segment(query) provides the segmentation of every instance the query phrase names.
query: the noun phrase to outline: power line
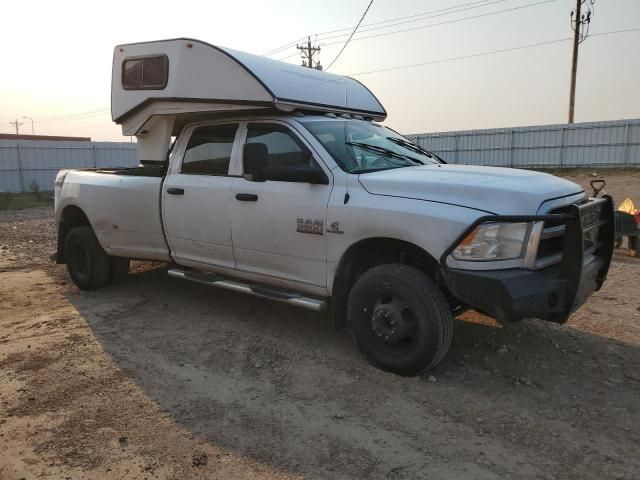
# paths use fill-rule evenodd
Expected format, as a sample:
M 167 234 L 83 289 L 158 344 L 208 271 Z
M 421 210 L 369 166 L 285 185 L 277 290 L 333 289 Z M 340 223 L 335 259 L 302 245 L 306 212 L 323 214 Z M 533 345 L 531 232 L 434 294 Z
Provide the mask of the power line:
M 326 70 L 328 70 L 337 60 L 345 49 L 348 44 L 357 30 L 370 8 L 374 0 L 370 0 L 368 5 L 357 24 L 349 37 L 346 41 L 341 49 L 331 63 L 327 66 Z
M 81 120 L 98 116 L 104 115 L 108 113 L 110 109 L 108 108 L 102 108 L 100 109 L 82 112 L 78 112 L 56 117 L 48 117 L 37 121 L 40 123 L 54 123 Z
M 370 28 L 363 28 L 359 30 L 360 33 L 364 33 L 406 24 L 411 23 L 419 22 L 430 19 L 449 15 L 462 12 L 469 10 L 493 5 L 513 0 L 495 0 L 491 2 L 459 9 L 454 11 L 450 11 L 442 13 L 436 13 L 441 11 L 442 10 L 437 10 L 420 14 L 421 18 L 416 18 L 390 23 L 395 20 L 399 20 L 403 18 L 411 18 L 409 17 L 401 17 L 397 19 L 386 21 L 387 25 L 383 25 Z M 331 39 L 343 37 L 347 35 L 346 33 L 327 37 L 321 37 L 321 41 L 331 40 Z M 435 13 L 435 14 L 431 15 L 431 13 Z
M 287 59 L 291 58 L 295 56 L 297 56 L 300 54 L 297 52 L 292 54 L 291 54 L 285 57 L 283 57 L 276 60 L 281 61 L 283 61 Z
M 536 6 L 555 2 L 557 0 L 544 0 L 519 6 L 471 16 L 436 23 L 398 30 L 371 35 L 352 38 L 351 41 L 357 41 L 410 31 L 429 28 L 482 18 L 508 12 L 515 11 Z M 277 59 L 280 61 L 284 61 L 298 54 L 296 53 Z M 324 43 L 323 46 L 329 46 L 342 43 L 342 41 L 335 41 L 337 42 Z M 497 0 L 488 5 L 495 3 L 499 3 L 508 0 Z
M 475 19 L 518 10 L 531 7 L 555 2 L 557 0 L 544 0 L 537 2 L 528 4 L 512 8 L 500 10 L 493 12 L 485 13 L 459 19 L 450 20 L 442 22 L 416 27 L 377 34 L 368 36 L 353 38 L 352 41 L 356 41 L 379 37 L 393 34 L 400 33 L 439 26 L 449 24 Z M 340 41 L 323 44 L 323 46 L 328 46 L 340 43 Z
M 444 8 L 401 17 L 395 17 L 390 19 L 364 24 L 363 27 L 367 27 L 375 25 L 379 25 L 385 23 L 389 23 L 398 20 L 403 20 L 432 14 L 463 7 L 468 7 L 468 8 L 440 14 L 442 15 L 446 15 L 474 8 L 479 8 L 490 5 L 494 3 L 501 3 L 507 1 L 513 1 L 511 0 L 497 0 L 490 3 L 486 3 L 490 0 L 479 0 L 477 1 L 471 2 Z M 347 32 L 343 36 L 348 34 L 352 29 L 351 27 L 318 33 L 319 36 L 345 31 Z M 364 29 L 363 31 L 368 31 L 372 29 Z M 411 20 L 415 22 L 420 20 Z M 377 27 L 381 29 L 386 27 Z
M 299 42 L 305 39 L 305 37 L 303 36 L 293 41 L 271 50 L 260 55 L 265 56 L 270 56 L 274 54 L 278 53 L 283 50 L 292 46 L 294 46 Z
M 567 37 L 565 38 L 525 45 L 509 48 L 477 53 L 458 57 L 454 57 L 418 63 L 374 70 L 350 74 L 350 76 L 356 76 L 391 71 L 429 65 L 450 62 L 491 55 L 538 47 L 548 45 L 564 42 L 572 40 L 572 37 Z M 603 36 L 640 31 L 640 27 L 636 28 L 606 32 L 595 34 L 591 34 L 592 37 Z
M 446 15 L 475 8 L 484 7 L 496 3 L 500 3 L 513 0 L 496 0 L 490 3 L 485 3 L 490 0 L 478 0 L 444 8 L 401 17 L 396 17 L 389 19 L 362 25 L 363 27 L 367 27 L 412 18 L 433 14 L 433 13 L 446 12 L 441 15 Z M 306 37 L 302 37 L 262 54 L 264 56 L 271 56 L 295 45 Z M 345 32 L 344 34 L 335 36 L 328 38 L 336 38 L 346 36 L 352 31 L 352 27 L 316 33 L 316 37 L 341 32 Z M 386 25 L 378 28 L 385 28 L 393 25 Z M 425 18 L 411 21 L 417 21 L 432 17 Z M 456 10 L 448 13 L 448 10 Z M 373 29 L 367 29 L 363 31 L 369 31 Z

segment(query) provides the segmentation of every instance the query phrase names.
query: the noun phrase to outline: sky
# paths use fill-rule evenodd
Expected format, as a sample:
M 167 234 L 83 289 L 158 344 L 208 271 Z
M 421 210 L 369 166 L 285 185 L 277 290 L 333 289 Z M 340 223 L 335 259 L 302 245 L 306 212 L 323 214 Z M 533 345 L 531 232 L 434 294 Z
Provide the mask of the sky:
M 570 13 L 576 0 L 375 0 L 356 34 L 329 71 L 356 77 L 376 94 L 389 114 L 385 124 L 404 134 L 560 123 L 567 122 L 572 41 L 565 41 L 489 55 L 478 54 L 571 38 Z M 23 121 L 20 133 L 31 133 L 31 116 L 36 134 L 91 136 L 94 140 L 127 141 L 109 115 L 112 53 L 116 44 L 186 36 L 260 55 L 309 35 L 320 48 L 321 64 L 330 65 L 370 0 L 294 0 L 188 1 L 108 1 L 34 0 L 3 3 L 0 48 L 3 69 L 0 78 L 0 133 L 14 133 L 9 121 Z M 588 39 L 580 46 L 575 122 L 640 118 L 640 0 L 596 0 Z M 301 62 L 293 45 L 272 56 L 293 63 Z M 627 29 L 637 31 L 606 35 L 601 34 Z M 375 71 L 423 63 L 414 67 Z M 359 38 L 384 33 L 374 38 Z

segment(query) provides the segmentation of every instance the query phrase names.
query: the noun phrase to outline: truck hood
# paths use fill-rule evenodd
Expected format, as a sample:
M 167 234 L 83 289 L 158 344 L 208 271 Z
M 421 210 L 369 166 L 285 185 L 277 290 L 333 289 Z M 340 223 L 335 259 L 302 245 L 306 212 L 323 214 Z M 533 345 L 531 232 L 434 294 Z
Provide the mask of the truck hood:
M 370 194 L 416 199 L 451 204 L 485 211 L 489 213 L 505 215 L 525 215 L 536 214 L 541 204 L 546 200 L 568 196 L 583 192 L 579 185 L 552 175 L 538 172 L 508 168 L 488 167 L 443 164 L 401 168 L 359 175 L 359 181 Z

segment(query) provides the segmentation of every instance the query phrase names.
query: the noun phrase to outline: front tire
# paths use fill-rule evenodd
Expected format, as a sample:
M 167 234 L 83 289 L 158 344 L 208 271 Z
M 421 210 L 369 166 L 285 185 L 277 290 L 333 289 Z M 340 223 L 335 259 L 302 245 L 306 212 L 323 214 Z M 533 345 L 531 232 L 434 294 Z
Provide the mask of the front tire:
M 94 290 L 106 284 L 109 279 L 109 257 L 100 245 L 91 227 L 87 226 L 80 226 L 72 229 L 67 236 L 65 243 L 65 256 L 68 272 L 75 285 L 82 290 Z
M 453 332 L 453 319 L 449 305 L 442 293 L 428 276 L 415 268 L 399 264 L 387 264 L 367 270 L 355 283 L 348 297 L 348 320 L 360 350 L 375 367 L 402 375 L 414 375 L 434 367 L 444 358 L 450 346 Z

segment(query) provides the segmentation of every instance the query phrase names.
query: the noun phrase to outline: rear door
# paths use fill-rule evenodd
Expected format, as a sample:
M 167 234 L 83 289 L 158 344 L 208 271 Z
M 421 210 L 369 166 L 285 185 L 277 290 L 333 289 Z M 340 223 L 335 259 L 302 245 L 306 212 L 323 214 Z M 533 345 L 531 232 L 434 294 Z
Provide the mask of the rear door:
M 234 182 L 231 200 L 231 208 L 234 251 L 237 269 L 276 278 L 314 286 L 326 287 L 326 224 L 327 206 L 332 187 L 332 177 L 330 171 L 318 160 L 308 144 L 286 124 L 273 121 L 266 122 L 248 122 L 245 131 L 246 143 L 264 143 L 268 150 L 268 161 L 270 166 L 317 166 L 323 169 L 329 180 L 329 185 L 322 185 L 297 182 L 274 181 L 254 182 L 239 176 Z M 242 162 L 240 157 L 237 164 L 242 170 Z
M 234 178 L 229 175 L 229 170 L 238 152 L 238 142 L 239 122 L 230 122 L 192 127 L 186 131 L 187 142 L 183 142 L 179 147 L 163 187 L 163 213 L 165 229 L 172 256 L 181 264 L 189 266 L 213 265 L 231 268 L 235 267 L 231 235 L 231 219 L 230 214 L 231 190 Z

